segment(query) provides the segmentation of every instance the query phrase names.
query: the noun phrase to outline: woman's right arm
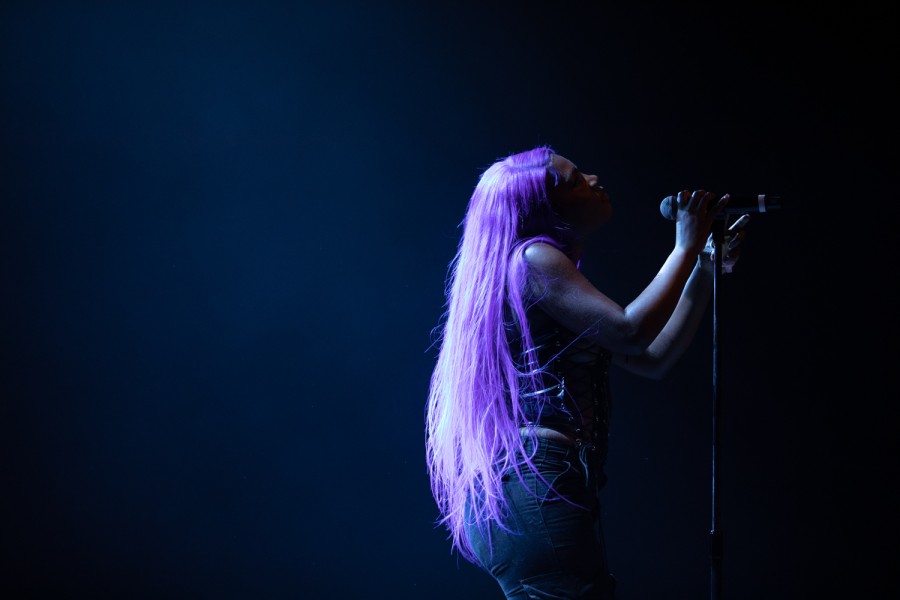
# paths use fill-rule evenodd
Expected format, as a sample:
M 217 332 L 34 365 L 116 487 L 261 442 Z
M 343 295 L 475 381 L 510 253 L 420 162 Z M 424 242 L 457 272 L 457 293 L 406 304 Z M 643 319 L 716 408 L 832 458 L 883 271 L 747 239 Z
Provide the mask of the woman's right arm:
M 539 306 L 550 316 L 575 333 L 583 332 L 586 336 L 614 353 L 627 354 L 640 354 L 655 340 L 672 315 L 706 241 L 714 218 L 727 202 L 726 197 L 714 204 L 714 196 L 700 190 L 688 196 L 688 192 L 679 192 L 679 209 L 676 222 L 676 243 L 658 273 L 642 292 L 624 308 L 598 290 L 577 268 L 573 261 L 560 250 L 548 244 L 535 242 L 525 250 L 525 258 L 532 270 L 533 293 L 537 295 Z

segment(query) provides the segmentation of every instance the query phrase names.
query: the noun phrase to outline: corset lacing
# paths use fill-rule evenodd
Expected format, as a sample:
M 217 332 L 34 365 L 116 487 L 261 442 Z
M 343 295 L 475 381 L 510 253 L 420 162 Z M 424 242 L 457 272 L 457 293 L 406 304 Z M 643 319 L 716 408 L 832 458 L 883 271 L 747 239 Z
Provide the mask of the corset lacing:
M 583 462 L 599 459 L 605 463 L 608 446 L 610 399 L 608 380 L 608 372 L 611 356 L 608 351 L 577 337 L 555 324 L 551 329 L 533 338 L 540 366 L 539 371 L 543 384 L 538 391 L 522 395 L 526 427 L 548 427 L 568 436 L 578 448 Z

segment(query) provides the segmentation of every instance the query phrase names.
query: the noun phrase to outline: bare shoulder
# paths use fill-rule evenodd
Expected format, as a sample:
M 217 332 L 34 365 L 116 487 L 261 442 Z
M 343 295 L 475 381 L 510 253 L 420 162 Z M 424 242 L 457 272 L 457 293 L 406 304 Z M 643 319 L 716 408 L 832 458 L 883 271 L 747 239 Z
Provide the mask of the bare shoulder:
M 617 303 L 600 292 L 579 270 L 577 266 L 567 254 L 551 244 L 536 242 L 525 249 L 524 258 L 529 268 L 529 293 L 549 316 L 571 331 L 584 333 L 587 337 L 608 348 L 616 348 L 621 336 L 619 325 L 624 322 L 624 311 Z
M 527 263 L 536 270 L 548 274 L 561 274 L 577 270 L 571 259 L 564 252 L 552 245 L 544 242 L 536 242 L 528 246 L 524 252 L 524 257 Z
M 577 289 L 590 286 L 569 256 L 559 249 L 551 244 L 543 242 L 537 242 L 528 246 L 524 252 L 524 258 L 529 267 L 529 283 L 531 293 L 545 302 L 553 303 L 553 298 L 568 295 Z

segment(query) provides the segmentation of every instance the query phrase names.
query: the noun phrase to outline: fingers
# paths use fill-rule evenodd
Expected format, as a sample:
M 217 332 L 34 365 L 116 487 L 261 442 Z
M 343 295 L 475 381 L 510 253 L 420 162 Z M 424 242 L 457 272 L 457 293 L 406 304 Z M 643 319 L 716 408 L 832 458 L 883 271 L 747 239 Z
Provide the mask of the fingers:
M 688 208 L 690 212 L 697 212 L 701 210 L 703 206 L 703 200 L 705 192 L 701 190 L 694 190 L 690 195 L 688 202 Z
M 711 208 L 712 214 L 716 215 L 722 210 L 723 210 L 728 203 L 730 199 L 730 195 L 725 193 Z
M 741 251 L 739 247 L 731 249 L 726 249 L 722 262 L 722 273 L 731 273 L 733 270 L 735 265 L 739 259 Z
M 715 210 L 715 214 L 723 207 L 727 200 L 723 203 L 721 198 L 716 205 L 710 204 L 716 199 L 715 195 L 704 190 L 696 190 L 692 192 L 684 190 L 678 193 L 677 198 L 679 208 L 688 212 L 696 213 L 698 212 L 702 213 Z M 721 208 L 717 207 L 721 204 Z
M 750 217 L 749 214 L 743 214 L 727 227 L 726 236 L 725 234 L 726 249 L 730 250 L 737 247 L 743 240 L 746 234 L 743 229 L 749 221 Z
M 732 235 L 728 240 L 727 245 L 727 249 L 730 250 L 737 248 L 744 238 L 746 234 L 744 231 L 739 231 Z

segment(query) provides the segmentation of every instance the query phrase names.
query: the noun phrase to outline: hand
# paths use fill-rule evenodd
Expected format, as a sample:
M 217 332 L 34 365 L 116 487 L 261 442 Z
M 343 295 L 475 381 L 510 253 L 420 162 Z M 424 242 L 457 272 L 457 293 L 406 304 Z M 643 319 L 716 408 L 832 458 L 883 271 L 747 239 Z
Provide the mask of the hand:
M 744 215 L 727 227 L 723 242 L 725 253 L 722 259 L 722 273 L 731 273 L 741 253 L 740 245 L 746 236 L 746 232 L 742 229 L 749 220 L 749 215 Z M 712 235 L 710 234 L 699 259 L 701 267 L 706 268 L 711 271 L 714 267 L 716 250 Z
M 703 248 L 715 218 L 728 202 L 728 194 L 719 199 L 713 194 L 704 190 L 696 190 L 692 192 L 685 190 L 677 193 L 676 238 L 676 245 L 691 253 L 699 253 Z

